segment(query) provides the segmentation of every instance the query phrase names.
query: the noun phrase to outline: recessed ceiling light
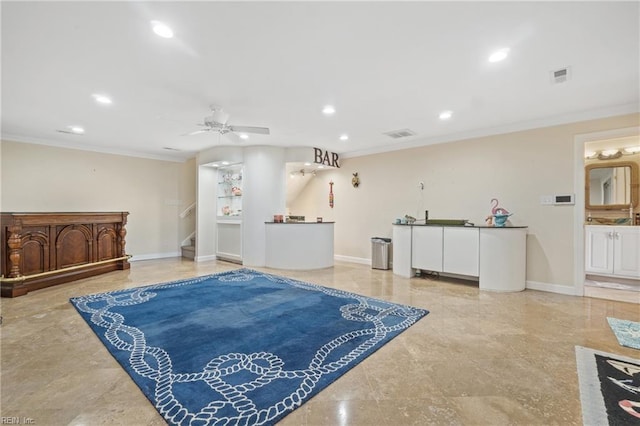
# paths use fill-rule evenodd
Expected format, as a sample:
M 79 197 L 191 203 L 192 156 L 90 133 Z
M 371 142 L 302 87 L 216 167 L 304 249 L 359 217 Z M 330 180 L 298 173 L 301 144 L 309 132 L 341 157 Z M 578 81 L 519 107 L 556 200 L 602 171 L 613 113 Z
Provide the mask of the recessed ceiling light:
M 108 97 L 104 95 L 100 94 L 93 94 L 92 96 L 96 102 L 103 104 L 111 104 L 112 102 L 112 100 Z
M 331 105 L 327 105 L 323 108 L 322 112 L 323 114 L 328 115 L 333 115 L 335 112 L 335 108 Z
M 640 153 L 640 146 L 633 146 L 635 147 L 630 147 L 624 148 L 624 151 L 628 153 L 634 154 L 635 153 Z
M 67 126 L 67 127 L 72 133 L 79 134 L 84 134 L 85 130 L 82 127 L 78 126 Z
M 240 133 L 242 134 L 239 134 L 239 137 L 244 140 L 247 140 L 249 137 L 250 136 L 244 133 Z
M 152 27 L 154 33 L 161 37 L 166 38 L 172 38 L 174 34 L 172 29 L 165 24 L 159 21 L 151 21 Z
M 222 161 L 222 163 L 220 164 L 225 165 L 229 165 L 229 162 L 227 161 Z
M 347 134 L 343 134 L 338 138 L 342 141 L 345 141 L 349 139 L 349 136 Z
M 498 50 L 491 54 L 488 60 L 493 63 L 501 61 L 505 59 L 508 55 L 510 49 L 508 48 L 504 48 Z
M 305 162 L 304 164 L 305 166 L 309 166 L 312 164 L 309 162 Z
M 316 168 L 321 169 L 325 168 L 324 167 L 324 165 L 320 165 Z
M 453 113 L 452 111 L 447 110 L 440 113 L 439 118 L 441 120 L 447 120 L 451 118 Z

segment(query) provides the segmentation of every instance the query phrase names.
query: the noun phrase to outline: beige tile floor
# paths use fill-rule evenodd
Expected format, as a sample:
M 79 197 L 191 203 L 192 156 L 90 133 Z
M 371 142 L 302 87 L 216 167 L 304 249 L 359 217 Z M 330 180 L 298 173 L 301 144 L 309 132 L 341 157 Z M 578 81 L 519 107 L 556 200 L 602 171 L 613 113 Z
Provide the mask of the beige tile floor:
M 428 309 L 431 313 L 281 421 L 281 425 L 504 425 L 508 424 L 553 425 L 582 424 L 574 346 L 579 345 L 640 359 L 640 351 L 619 346 L 606 321 L 607 315 L 640 322 L 640 307 L 636 304 L 593 298 L 568 296 L 528 290 L 517 293 L 480 292 L 475 283 L 442 279 L 400 278 L 388 271 L 372 270 L 365 265 L 338 263 L 334 268 L 310 272 L 267 271 L 375 297 Z M 1 300 L 3 323 L 0 327 L 1 383 L 0 415 L 31 419 L 37 425 L 162 425 L 164 421 L 125 372 L 110 355 L 68 301 L 69 297 L 167 281 L 237 268 L 234 264 L 213 261 L 198 263 L 180 259 L 134 262 L 130 271 L 119 271 L 33 292 L 23 297 Z

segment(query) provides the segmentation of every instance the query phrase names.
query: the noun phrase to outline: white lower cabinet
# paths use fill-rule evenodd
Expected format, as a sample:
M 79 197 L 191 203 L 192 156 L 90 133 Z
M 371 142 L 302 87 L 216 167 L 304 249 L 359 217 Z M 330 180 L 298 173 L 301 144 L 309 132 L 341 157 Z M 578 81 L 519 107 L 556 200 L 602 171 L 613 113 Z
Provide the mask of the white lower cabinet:
M 525 289 L 526 281 L 526 249 L 527 227 L 466 227 L 452 226 L 394 225 L 393 238 L 393 270 L 394 274 L 409 278 L 413 276 L 416 269 L 470 277 L 478 277 L 480 290 L 503 291 L 520 291 Z M 626 264 L 631 265 L 634 263 L 626 259 Z
M 443 245 L 443 272 L 447 273 L 474 276 L 479 276 L 479 228 L 445 227 L 443 231 L 444 232 Z
M 412 233 L 411 264 L 413 268 L 429 271 L 474 276 L 479 276 L 479 228 L 448 227 L 436 226 L 413 226 Z
M 603 226 L 591 225 L 585 227 L 585 272 L 598 275 L 614 276 L 627 278 L 640 279 L 640 227 L 632 226 Z
M 412 229 L 411 264 L 412 268 L 436 272 L 443 272 L 443 227 L 437 226 L 414 226 Z

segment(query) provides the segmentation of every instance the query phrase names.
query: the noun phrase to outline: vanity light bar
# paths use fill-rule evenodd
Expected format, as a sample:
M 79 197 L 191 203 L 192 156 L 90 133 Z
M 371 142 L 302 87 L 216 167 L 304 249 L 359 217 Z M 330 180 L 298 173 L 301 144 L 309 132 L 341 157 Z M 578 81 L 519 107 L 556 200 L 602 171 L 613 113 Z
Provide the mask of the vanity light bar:
M 615 159 L 620 157 L 623 155 L 631 155 L 635 154 L 640 153 L 640 146 L 634 146 L 632 147 L 627 147 L 619 149 L 611 149 L 599 151 L 591 151 L 585 152 L 584 157 L 586 159 L 592 159 L 597 158 L 601 160 Z

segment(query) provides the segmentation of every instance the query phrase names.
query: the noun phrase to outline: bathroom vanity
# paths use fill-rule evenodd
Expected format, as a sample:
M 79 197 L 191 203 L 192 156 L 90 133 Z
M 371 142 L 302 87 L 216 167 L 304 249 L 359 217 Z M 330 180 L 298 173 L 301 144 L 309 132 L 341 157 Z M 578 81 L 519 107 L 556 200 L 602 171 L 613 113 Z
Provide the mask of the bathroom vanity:
M 623 278 L 640 279 L 640 226 L 629 226 L 587 225 L 585 229 L 585 272 L 589 274 Z
M 417 270 L 447 274 L 460 278 L 479 280 L 479 289 L 506 292 L 524 290 L 526 273 L 526 241 L 527 227 L 448 226 L 440 225 L 393 224 L 393 273 L 405 277 L 412 277 L 416 275 Z

